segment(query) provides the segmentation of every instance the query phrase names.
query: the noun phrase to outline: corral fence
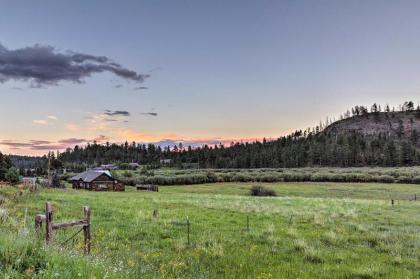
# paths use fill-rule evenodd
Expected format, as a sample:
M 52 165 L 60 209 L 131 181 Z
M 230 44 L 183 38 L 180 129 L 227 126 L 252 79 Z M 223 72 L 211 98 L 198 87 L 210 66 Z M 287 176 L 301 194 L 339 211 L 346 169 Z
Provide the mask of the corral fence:
M 61 244 L 65 244 L 75 237 L 83 231 L 84 241 L 84 254 L 86 255 L 90 254 L 91 246 L 91 235 L 90 228 L 91 224 L 90 222 L 91 210 L 88 206 L 83 207 L 83 219 L 79 220 L 61 223 L 54 223 L 53 208 L 51 202 L 46 202 L 45 209 L 45 214 L 37 214 L 35 217 L 35 229 L 37 233 L 40 233 L 43 224 L 45 223 L 45 240 L 47 245 L 52 243 L 54 238 L 54 231 L 61 229 L 69 228 L 74 227 L 81 227 L 81 229 L 74 234 L 69 238 Z
M 159 192 L 159 186 L 154 184 L 141 184 L 139 185 L 140 184 L 136 185 L 136 189 L 139 191 L 146 191 Z

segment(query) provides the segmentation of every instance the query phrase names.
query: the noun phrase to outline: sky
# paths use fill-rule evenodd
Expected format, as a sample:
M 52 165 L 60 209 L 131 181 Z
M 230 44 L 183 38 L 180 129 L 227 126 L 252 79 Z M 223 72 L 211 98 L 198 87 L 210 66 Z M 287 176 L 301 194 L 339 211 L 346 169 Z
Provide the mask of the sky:
M 169 143 L 182 142 L 194 145 L 278 137 L 296 130 L 314 126 L 328 117 L 337 117 L 354 105 L 388 104 L 397 106 L 407 100 L 420 101 L 420 1 L 279 1 L 218 1 L 157 0 L 143 1 L 36 1 L 2 0 L 0 6 L 0 152 L 10 154 L 42 155 L 51 150 L 59 150 L 89 142 L 114 142 Z

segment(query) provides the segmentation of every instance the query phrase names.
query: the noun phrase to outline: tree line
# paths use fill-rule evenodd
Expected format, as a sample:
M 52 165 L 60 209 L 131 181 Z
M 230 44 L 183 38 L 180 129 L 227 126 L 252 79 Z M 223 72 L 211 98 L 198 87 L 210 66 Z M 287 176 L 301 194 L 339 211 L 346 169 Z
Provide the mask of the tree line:
M 165 158 L 165 164 L 179 167 L 195 165 L 201 168 L 261 168 L 327 166 L 347 167 L 364 166 L 410 166 L 420 164 L 419 141 L 419 131 L 415 130 L 408 136 L 402 135 L 404 128 L 401 121 L 396 135 L 384 132 L 373 135 L 369 135 L 356 131 L 350 131 L 343 133 L 326 129 L 324 129 L 333 123 L 327 122 L 310 129 L 299 130 L 291 134 L 272 141 L 265 140 L 253 142 L 233 143 L 228 147 L 221 144 L 212 146 L 207 145 L 197 148 L 185 147 L 181 144 L 171 147 L 163 148 L 159 146 L 132 143 L 116 144 L 89 144 L 84 147 L 77 146 L 58 155 L 58 159 L 67 165 L 74 168 L 111 163 L 123 163 L 136 162 L 143 165 L 160 166 Z M 389 113 L 395 117 L 396 113 L 409 112 L 415 116 L 415 121 L 420 121 L 420 108 L 414 106 L 413 102 L 409 101 L 400 106 L 398 110 L 387 105 L 382 109 L 380 105 L 375 104 L 369 109 L 363 106 L 356 106 L 344 114 L 340 119 L 355 117 L 367 117 L 381 113 L 385 115 Z
M 154 168 L 163 165 L 184 168 L 193 166 L 201 168 L 289 168 L 319 166 L 354 167 L 371 166 L 411 166 L 420 164 L 419 144 L 420 140 L 420 131 L 414 130 L 409 135 L 405 135 L 402 120 L 394 133 L 382 132 L 371 135 L 356 131 L 350 131 L 342 132 L 327 128 L 336 122 L 328 119 L 325 123 L 321 123 L 316 127 L 298 131 L 271 141 L 266 140 L 251 142 L 232 142 L 229 147 L 221 144 L 212 146 L 206 145 L 198 148 L 186 147 L 181 144 L 170 147 L 162 147 L 151 144 L 138 144 L 134 142 L 121 144 L 111 143 L 102 144 L 94 143 L 67 149 L 65 152 L 55 154 L 51 152 L 43 158 L 31 159 L 29 164 L 38 175 L 45 173 L 49 162 L 52 169 L 67 168 L 77 171 L 82 171 L 89 167 L 113 163 L 118 164 L 122 167 L 128 167 L 128 163 L 134 162 Z M 415 107 L 414 102 L 408 101 L 401 105 L 397 109 L 373 104 L 370 108 L 363 106 L 356 106 L 339 117 L 340 121 L 351 118 L 364 117 L 370 121 L 376 121 L 381 114 L 386 118 L 399 117 L 409 113 L 412 121 L 420 122 L 420 106 Z M 21 168 L 21 174 L 24 174 L 19 159 L 25 162 L 25 158 L 17 157 L 12 157 L 14 162 Z

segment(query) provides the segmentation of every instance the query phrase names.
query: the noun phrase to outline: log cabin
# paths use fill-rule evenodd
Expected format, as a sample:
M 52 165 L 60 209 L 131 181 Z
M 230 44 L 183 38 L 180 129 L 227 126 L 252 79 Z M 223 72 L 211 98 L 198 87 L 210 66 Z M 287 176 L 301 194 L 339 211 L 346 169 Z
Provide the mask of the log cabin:
M 84 189 L 94 191 L 125 191 L 125 186 L 112 176 L 112 175 L 109 171 L 105 171 L 89 170 L 91 171 L 86 171 L 75 176 L 70 179 L 71 180 L 73 189 Z

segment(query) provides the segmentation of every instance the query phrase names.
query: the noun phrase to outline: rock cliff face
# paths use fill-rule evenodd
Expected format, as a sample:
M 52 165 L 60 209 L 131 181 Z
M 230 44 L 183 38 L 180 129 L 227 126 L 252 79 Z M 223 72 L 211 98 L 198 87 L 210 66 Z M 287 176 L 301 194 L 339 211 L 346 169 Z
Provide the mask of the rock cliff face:
M 420 111 L 408 111 L 406 112 L 388 112 L 370 113 L 363 116 L 356 116 L 335 122 L 326 128 L 323 132 L 330 134 L 340 134 L 355 131 L 364 135 L 370 135 L 374 136 L 385 135 L 397 139 L 410 139 L 413 137 L 419 136 L 420 140 Z

